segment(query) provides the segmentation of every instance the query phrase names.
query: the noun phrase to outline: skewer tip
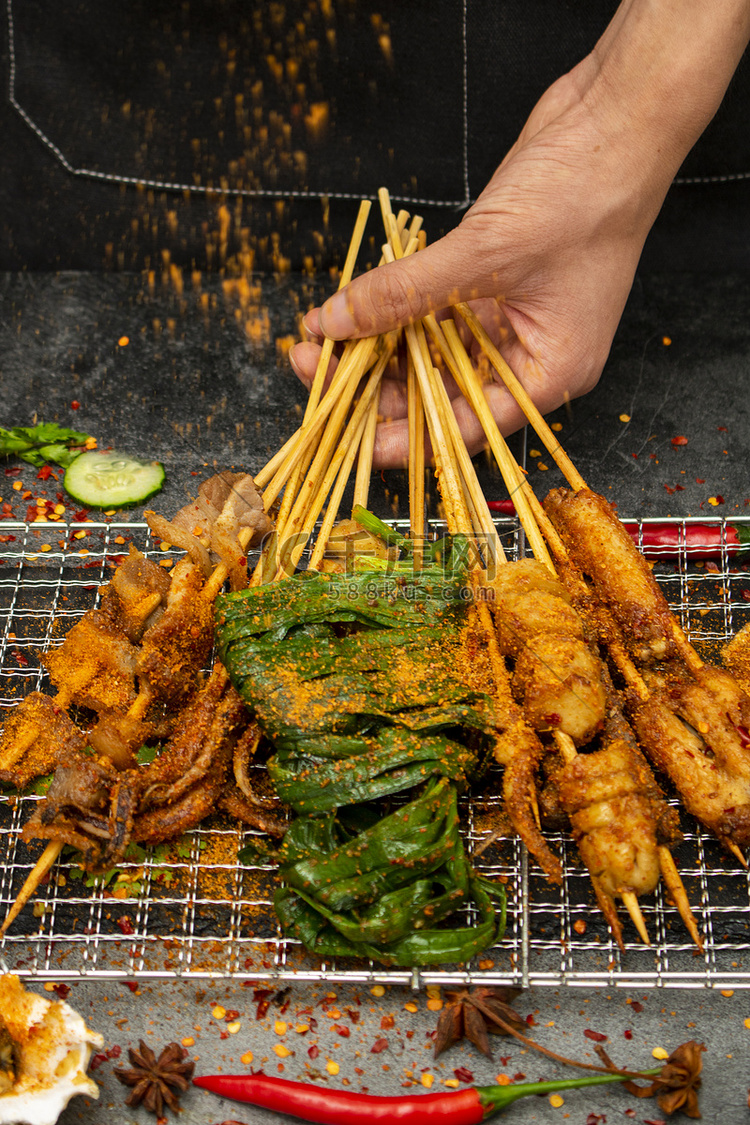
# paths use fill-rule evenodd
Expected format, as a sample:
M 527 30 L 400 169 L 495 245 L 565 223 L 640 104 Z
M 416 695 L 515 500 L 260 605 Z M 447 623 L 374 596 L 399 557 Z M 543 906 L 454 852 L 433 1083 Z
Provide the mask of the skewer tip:
M 27 877 L 17 897 L 0 928 L 0 937 L 4 936 L 9 927 L 19 914 L 36 890 L 44 877 L 51 869 L 62 851 L 63 842 L 53 840 L 47 846 Z
M 744 868 L 748 869 L 748 862 L 745 856 L 739 847 L 734 841 L 725 839 L 724 842 L 727 848 L 738 860 Z
M 672 855 L 668 848 L 663 845 L 659 847 L 659 857 L 660 867 L 665 884 L 692 939 L 700 952 L 704 953 L 704 944 L 689 902 L 686 892 Z
M 651 944 L 648 933 L 637 896 L 633 892 L 623 891 L 620 896 L 634 924 L 641 939 L 645 945 L 650 946 Z

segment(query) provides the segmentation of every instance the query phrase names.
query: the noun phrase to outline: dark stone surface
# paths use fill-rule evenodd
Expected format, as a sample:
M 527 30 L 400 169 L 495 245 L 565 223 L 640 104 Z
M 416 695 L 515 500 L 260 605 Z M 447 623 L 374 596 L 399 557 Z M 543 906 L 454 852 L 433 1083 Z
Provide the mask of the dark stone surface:
M 140 274 L 7 274 L 0 281 L 0 424 L 28 424 L 34 415 L 95 434 L 102 446 L 113 445 L 135 455 L 163 459 L 169 476 L 158 506 L 171 515 L 214 467 L 258 470 L 297 427 L 305 393 L 285 361 L 281 345 L 295 335 L 297 316 L 330 291 L 329 279 L 259 277 L 245 288 L 225 286 L 214 277 L 178 293 L 173 280 L 157 277 L 151 288 Z M 750 278 L 746 275 L 671 275 L 638 276 L 602 379 L 595 390 L 549 419 L 562 422 L 561 442 L 591 486 L 616 501 L 622 515 L 643 516 L 743 513 L 750 488 L 748 479 L 750 368 Z M 396 471 L 373 481 L 372 506 L 382 515 L 404 515 L 405 475 Z M 541 493 L 561 480 L 549 457 L 528 457 L 532 482 Z M 497 473 L 481 455 L 476 461 L 488 498 L 506 495 Z M 717 509 L 707 505 L 708 497 L 721 495 L 726 503 Z M 542 448 L 534 435 L 528 434 L 528 449 Z M 672 446 L 672 437 L 685 435 L 688 445 Z

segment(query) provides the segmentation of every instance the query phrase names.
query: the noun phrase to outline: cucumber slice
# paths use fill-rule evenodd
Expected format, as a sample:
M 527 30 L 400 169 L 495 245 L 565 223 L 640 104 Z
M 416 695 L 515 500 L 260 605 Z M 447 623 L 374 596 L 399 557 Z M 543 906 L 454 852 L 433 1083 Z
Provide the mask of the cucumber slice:
M 166 476 L 162 463 L 155 461 L 145 462 L 115 451 L 86 451 L 74 459 L 65 472 L 64 487 L 71 496 L 85 506 L 103 508 L 127 506 L 142 503 L 162 488 Z

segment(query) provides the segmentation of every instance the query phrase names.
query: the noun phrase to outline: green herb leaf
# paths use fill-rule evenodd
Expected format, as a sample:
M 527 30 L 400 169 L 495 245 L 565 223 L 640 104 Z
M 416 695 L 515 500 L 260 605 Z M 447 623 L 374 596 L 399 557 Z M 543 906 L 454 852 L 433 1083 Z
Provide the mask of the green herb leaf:
M 88 441 L 93 440 L 89 434 L 61 427 L 54 423 L 42 423 L 32 427 L 16 427 L 9 429 L 0 428 L 0 455 L 16 457 L 38 468 L 51 461 L 66 468 Z

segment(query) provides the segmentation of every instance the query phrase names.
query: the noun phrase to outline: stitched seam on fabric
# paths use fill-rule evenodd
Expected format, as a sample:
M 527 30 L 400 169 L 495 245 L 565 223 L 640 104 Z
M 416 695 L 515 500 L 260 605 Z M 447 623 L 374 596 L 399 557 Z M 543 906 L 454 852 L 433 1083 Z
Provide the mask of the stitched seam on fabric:
M 103 172 L 86 168 L 77 168 L 70 162 L 62 151 L 33 119 L 17 100 L 15 93 L 16 62 L 13 11 L 13 0 L 6 0 L 8 31 L 9 70 L 8 95 L 10 104 L 45 147 L 49 150 L 70 175 L 112 183 L 172 192 L 187 193 L 219 198 L 232 197 L 361 200 L 362 193 L 323 190 L 315 191 L 233 188 L 181 183 Z M 413 205 L 447 208 L 464 208 L 471 202 L 468 193 L 468 125 L 466 87 L 467 48 L 466 27 L 466 0 L 463 0 L 464 107 L 463 138 L 463 174 L 465 199 L 441 200 L 404 195 L 392 194 L 391 198 L 396 201 Z
M 464 195 L 463 206 L 468 207 L 471 202 L 469 175 L 469 145 L 468 136 L 469 132 L 468 125 L 469 116 L 468 97 L 468 0 L 463 0 L 462 7 L 463 75 L 463 155 Z
M 723 183 L 750 179 L 750 172 L 742 172 L 740 173 L 732 173 L 720 175 L 713 175 L 693 177 L 678 177 L 673 180 L 674 185 L 688 185 L 708 183 Z

